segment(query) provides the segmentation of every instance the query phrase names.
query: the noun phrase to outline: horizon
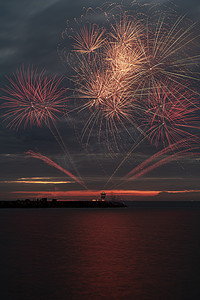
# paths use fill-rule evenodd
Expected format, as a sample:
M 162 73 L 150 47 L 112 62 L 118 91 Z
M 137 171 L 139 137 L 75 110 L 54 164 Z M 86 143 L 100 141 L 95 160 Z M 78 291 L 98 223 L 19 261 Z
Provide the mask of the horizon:
M 34 200 L 38 199 L 47 198 L 48 200 L 55 199 L 63 201 L 71 201 L 69 200 L 78 201 L 91 201 L 94 199 L 99 199 L 101 193 L 105 192 L 106 196 L 105 200 L 109 200 L 113 197 L 117 197 L 116 200 L 129 201 L 174 201 L 189 201 L 200 200 L 200 190 L 195 190 L 197 191 L 192 190 L 180 191 L 147 191 L 125 190 L 89 190 L 85 191 L 79 190 L 80 191 L 74 190 L 76 191 L 70 191 L 60 192 L 62 191 L 52 192 L 35 191 L 33 192 L 21 191 L 13 192 L 12 197 L 6 198 L 1 197 L 0 201 L 15 201 L 20 199 L 22 200 L 29 199 Z

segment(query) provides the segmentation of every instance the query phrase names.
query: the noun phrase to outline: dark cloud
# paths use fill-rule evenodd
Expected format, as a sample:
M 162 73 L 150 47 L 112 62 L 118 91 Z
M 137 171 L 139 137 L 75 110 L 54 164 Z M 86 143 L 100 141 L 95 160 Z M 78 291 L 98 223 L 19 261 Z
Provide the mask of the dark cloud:
M 16 70 L 16 68 L 23 64 L 33 64 L 37 66 L 44 67 L 53 72 L 64 72 L 64 68 L 62 66 L 57 54 L 57 47 L 61 38 L 61 33 L 65 28 L 66 20 L 72 20 L 74 17 L 79 18 L 81 14 L 83 6 L 89 7 L 90 6 L 95 7 L 102 4 L 102 1 L 92 1 L 46 0 L 29 1 L 23 0 L 10 0 L 9 2 L 3 1 L 0 2 L 0 42 L 1 46 L 0 51 L 0 66 L 1 74 L 8 74 Z M 189 12 L 193 16 L 199 17 L 200 11 L 200 5 L 198 0 L 187 1 L 177 0 L 173 2 L 184 11 L 182 12 Z M 128 8 L 130 1 L 123 1 L 124 5 Z M 168 3 L 168 1 L 163 1 L 151 1 L 157 3 Z M 144 3 L 147 1 L 139 1 Z
M 0 44 L 2 45 L 0 51 L 0 56 L 1 74 L 7 74 L 13 71 L 22 64 L 35 64 L 33 65 L 44 67 L 53 72 L 62 72 L 63 70 L 57 54 L 57 46 L 61 36 L 61 34 L 65 27 L 67 19 L 71 19 L 80 15 L 82 10 L 82 6 L 92 4 L 92 2 L 96 3 L 96 1 L 80 1 L 50 0 L 32 1 L 20 0 L 18 1 L 12 0 L 8 3 L 4 2 L 0 3 Z

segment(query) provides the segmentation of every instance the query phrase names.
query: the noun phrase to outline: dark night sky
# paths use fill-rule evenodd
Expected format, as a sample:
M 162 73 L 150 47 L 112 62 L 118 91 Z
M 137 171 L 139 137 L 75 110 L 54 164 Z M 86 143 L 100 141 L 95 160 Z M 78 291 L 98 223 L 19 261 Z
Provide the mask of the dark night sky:
M 21 0 L 0 1 L 0 88 L 4 87 L 6 82 L 5 76 L 9 76 L 23 64 L 27 66 L 32 64 L 40 69 L 45 68 L 49 74 L 66 75 L 66 68 L 62 63 L 56 51 L 61 40 L 61 34 L 66 25 L 66 21 L 81 16 L 82 8 L 91 6 L 94 8 L 102 4 L 102 1 L 92 0 L 88 1 L 78 0 L 73 1 L 65 0 L 37 0 L 33 1 Z M 20 194 L 11 193 L 17 191 L 27 191 L 28 196 L 30 191 L 67 191 L 81 189 L 83 188 L 59 171 L 41 161 L 31 158 L 26 158 L 24 153 L 29 150 L 37 151 L 49 157 L 66 169 L 73 172 L 72 166 L 64 155 L 48 129 L 44 127 L 21 129 L 17 132 L 6 128 L 6 124 L 0 121 L 0 138 L 1 142 L 0 153 L 0 186 L 1 194 L 0 199 L 17 198 Z M 126 144 L 110 154 L 104 143 L 98 144 L 95 132 L 86 151 L 80 141 L 80 128 L 83 124 L 74 113 L 70 119 L 61 118 L 57 124 L 75 164 L 90 189 L 100 190 L 104 188 L 104 184 L 115 169 L 131 146 L 131 141 L 125 138 Z M 152 191 L 173 190 L 179 191 L 192 190 L 200 190 L 199 181 L 200 167 L 199 158 L 188 157 L 178 162 L 173 162 L 158 168 L 141 178 L 133 182 L 128 182 L 117 187 L 118 180 L 135 166 L 155 152 L 155 148 L 144 142 L 124 164 L 116 174 L 114 184 L 109 183 L 104 189 L 118 189 Z M 189 17 L 196 21 L 200 19 L 200 0 L 178 0 L 174 1 L 179 7 L 181 13 L 188 13 Z M 67 181 L 62 184 L 39 184 L 29 183 L 35 181 L 35 177 L 42 177 L 41 181 Z M 23 177 L 28 183 L 14 183 Z M 130 1 L 123 1 L 126 5 Z M 156 1 L 162 3 L 166 1 Z

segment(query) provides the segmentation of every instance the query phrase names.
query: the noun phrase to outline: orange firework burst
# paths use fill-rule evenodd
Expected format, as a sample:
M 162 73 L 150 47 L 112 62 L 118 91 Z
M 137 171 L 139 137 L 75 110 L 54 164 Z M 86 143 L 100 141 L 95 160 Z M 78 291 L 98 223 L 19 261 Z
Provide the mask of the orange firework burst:
M 93 75 L 88 77 L 88 81 L 84 80 L 82 84 L 78 87 L 79 98 L 84 99 L 85 103 L 79 108 L 80 112 L 82 110 L 89 109 L 92 114 L 86 123 L 83 132 L 83 137 L 88 130 L 90 136 L 91 131 L 94 127 L 94 125 L 99 123 L 98 129 L 100 134 L 103 128 L 106 130 L 106 135 L 114 138 L 114 141 L 119 133 L 119 128 L 121 127 L 127 131 L 128 131 L 126 124 L 130 124 L 135 127 L 136 126 L 136 116 L 140 111 L 140 102 L 137 95 L 133 93 L 130 94 L 129 87 L 125 87 L 126 84 L 123 82 L 123 78 L 120 79 L 119 75 L 115 77 L 109 68 L 108 68 L 104 74 L 103 69 L 101 72 L 97 70 Z
M 26 70 L 23 68 L 19 69 L 12 77 L 8 78 L 9 86 L 8 86 L 2 90 L 8 95 L 1 98 L 5 101 L 1 107 L 7 109 L 3 116 L 8 123 L 8 127 L 18 129 L 23 124 L 25 128 L 28 124 L 33 125 L 42 126 L 43 123 L 49 126 L 50 120 L 54 121 L 60 113 L 64 112 L 67 98 L 66 93 L 67 90 L 61 86 L 62 78 L 56 78 L 56 76 L 46 76 L 44 70 L 39 73 L 31 67 Z
M 163 13 L 159 18 L 154 20 L 149 17 L 147 22 L 149 24 L 146 29 L 146 36 L 144 35 L 142 39 L 142 44 L 141 44 L 146 62 L 144 61 L 143 67 L 141 71 L 141 80 L 146 87 L 152 86 L 156 80 L 166 80 L 176 82 L 184 87 L 184 80 L 197 80 L 199 75 L 196 73 L 195 69 L 199 64 L 200 56 L 193 50 L 199 48 L 198 39 L 198 35 L 195 34 L 195 24 L 192 24 L 182 16 L 175 19 L 174 18 L 168 19 L 168 15 Z
M 129 97 L 124 95 L 120 92 L 119 95 L 117 93 L 112 96 L 113 97 L 108 99 L 108 100 L 104 105 L 104 113 L 106 120 L 119 121 L 123 121 L 121 120 L 125 119 L 130 121 L 133 117 L 133 113 L 132 115 L 131 111 L 133 109 L 133 105 L 132 101 L 130 101 Z
M 94 107 L 96 109 L 100 109 L 109 98 L 112 97 L 114 91 L 113 90 L 113 81 L 109 73 L 108 72 L 104 73 L 97 70 L 92 76 L 88 78 L 88 81 L 84 81 L 82 85 L 81 84 L 78 90 L 79 94 L 81 98 L 86 100 L 87 101 L 85 105 L 83 106 L 90 108 Z
M 73 62 L 72 67 L 75 72 L 74 81 L 76 84 L 76 89 L 79 99 L 84 99 L 84 104 L 80 106 L 80 111 L 89 108 L 92 113 L 91 117 L 87 120 L 83 132 L 83 136 L 89 129 L 89 133 L 99 121 L 99 133 L 104 126 L 108 132 L 109 130 L 113 137 L 118 134 L 120 125 L 125 129 L 127 123 L 136 126 L 134 119 L 134 113 L 138 113 L 135 108 L 140 108 L 140 103 L 138 100 L 138 92 L 133 90 L 133 76 L 137 77 L 138 70 L 144 60 L 142 51 L 138 44 L 140 33 L 138 24 L 134 24 L 133 21 L 129 21 L 128 17 L 125 17 L 115 24 L 119 29 L 116 29 L 113 24 L 112 29 L 113 33 L 108 35 L 99 47 L 99 51 L 95 53 L 95 56 L 83 56 L 87 53 L 85 52 L 80 55 L 76 54 L 76 63 Z M 79 41 L 83 49 L 85 44 L 84 40 L 86 36 L 84 27 L 84 36 Z M 123 43 L 120 37 L 122 34 L 124 36 Z M 119 30 L 120 32 L 118 36 L 114 36 Z M 130 77 L 132 81 L 130 83 Z M 99 37 L 101 38 L 101 33 Z
M 75 51 L 82 54 L 87 54 L 92 53 L 101 47 L 104 43 L 106 39 L 107 38 L 103 37 L 104 33 L 105 33 L 105 29 L 101 28 L 96 25 L 91 25 L 91 24 L 88 26 L 83 26 L 79 31 L 74 33 L 74 35 L 72 35 L 72 37 L 74 41 L 73 45 L 74 51 Z
M 119 17 L 119 20 L 115 20 L 115 24 L 111 24 L 111 29 L 110 36 L 115 42 L 119 44 L 123 44 L 127 47 L 131 47 L 135 45 L 143 34 L 143 29 L 141 23 L 134 19 L 132 17 L 125 14 L 125 15 Z
M 111 43 L 109 46 L 106 59 L 108 60 L 113 75 L 116 79 L 117 80 L 123 84 L 126 84 L 128 81 L 128 85 L 130 85 L 130 79 L 136 78 L 141 69 L 141 66 L 144 61 L 143 54 L 140 48 L 139 48 L 136 43 L 133 48 L 128 47 L 124 44 Z

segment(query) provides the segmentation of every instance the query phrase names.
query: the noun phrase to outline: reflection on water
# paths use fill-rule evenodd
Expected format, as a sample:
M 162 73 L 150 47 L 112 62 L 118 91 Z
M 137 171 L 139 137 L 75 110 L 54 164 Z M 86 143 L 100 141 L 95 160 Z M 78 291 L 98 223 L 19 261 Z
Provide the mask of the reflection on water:
M 1 295 L 0 299 L 29 299 L 130 299 L 200 299 L 199 285 L 200 271 L 200 261 L 199 257 L 200 249 L 199 237 L 200 229 L 200 211 L 175 209 L 161 210 L 129 209 L 28 209 L 0 210 L 0 224 L 1 228 L 0 235 Z

